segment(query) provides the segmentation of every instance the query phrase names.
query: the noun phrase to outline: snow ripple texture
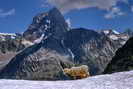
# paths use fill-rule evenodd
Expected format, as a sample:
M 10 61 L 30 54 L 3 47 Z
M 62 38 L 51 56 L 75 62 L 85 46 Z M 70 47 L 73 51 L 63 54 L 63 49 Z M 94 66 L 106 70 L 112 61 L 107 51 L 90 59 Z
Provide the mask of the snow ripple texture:
M 85 79 L 79 80 L 63 81 L 36 81 L 20 80 L 0 80 L 0 89 L 133 89 L 133 71 L 129 71 L 131 72 L 124 72 L 116 73 L 109 75 L 102 75 L 91 77 Z

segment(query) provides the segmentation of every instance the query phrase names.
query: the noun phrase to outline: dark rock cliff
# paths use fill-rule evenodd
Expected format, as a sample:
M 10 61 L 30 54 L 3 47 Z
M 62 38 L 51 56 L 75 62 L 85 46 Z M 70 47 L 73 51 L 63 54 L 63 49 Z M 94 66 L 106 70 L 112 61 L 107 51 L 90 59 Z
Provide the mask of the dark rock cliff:
M 108 73 L 120 72 L 125 71 L 133 70 L 133 37 L 129 39 L 124 46 L 118 49 L 115 55 L 112 60 L 108 65 L 104 72 L 105 74 Z

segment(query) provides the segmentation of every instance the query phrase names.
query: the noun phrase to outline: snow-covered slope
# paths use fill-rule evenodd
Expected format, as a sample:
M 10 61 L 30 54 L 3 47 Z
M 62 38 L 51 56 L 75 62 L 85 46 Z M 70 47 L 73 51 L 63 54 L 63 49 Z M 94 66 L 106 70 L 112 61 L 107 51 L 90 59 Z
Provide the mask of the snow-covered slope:
M 12 36 L 16 36 L 16 34 L 14 33 L 0 33 L 0 35 L 7 35 Z
M 103 30 L 102 32 L 107 35 L 110 34 L 118 34 L 116 35 L 121 34 L 115 30 Z
M 3 41 L 4 41 L 8 38 L 15 39 L 16 35 L 15 33 L 0 33 L 0 40 Z
M 130 37 L 131 36 L 127 33 L 120 33 L 115 30 L 103 30 L 99 32 L 105 35 L 111 39 L 111 40 L 116 41 L 120 43 L 120 45 L 124 45 L 126 42 Z
M 117 73 L 110 75 L 102 75 L 88 78 L 81 80 L 65 81 L 35 81 L 19 80 L 0 80 L 0 89 L 133 89 L 133 71 L 129 71 L 131 72 L 125 72 Z

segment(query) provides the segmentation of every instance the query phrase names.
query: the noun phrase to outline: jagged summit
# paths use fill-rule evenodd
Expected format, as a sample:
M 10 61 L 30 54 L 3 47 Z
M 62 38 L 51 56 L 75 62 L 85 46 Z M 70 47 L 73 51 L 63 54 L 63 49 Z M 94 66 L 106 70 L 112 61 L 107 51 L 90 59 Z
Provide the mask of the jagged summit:
M 33 22 L 32 23 L 29 27 L 24 33 L 23 36 L 24 34 L 25 39 L 26 39 L 33 42 L 38 39 L 42 36 L 43 33 L 44 37 L 45 38 L 46 38 L 50 36 L 52 36 L 57 39 L 62 39 L 64 35 L 65 31 L 66 32 L 68 28 L 68 26 L 63 16 L 57 8 L 54 8 L 48 12 L 42 13 L 38 15 L 33 18 Z

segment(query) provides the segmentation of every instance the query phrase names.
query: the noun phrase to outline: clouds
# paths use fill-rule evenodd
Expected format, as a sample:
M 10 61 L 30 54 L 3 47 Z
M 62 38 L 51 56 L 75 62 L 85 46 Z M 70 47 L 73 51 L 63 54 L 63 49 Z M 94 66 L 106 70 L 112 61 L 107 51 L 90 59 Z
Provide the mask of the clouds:
M 94 7 L 105 10 L 109 10 L 112 6 L 117 6 L 115 5 L 119 2 L 127 2 L 127 0 L 47 0 L 48 4 L 49 2 L 50 4 L 55 6 L 59 9 L 60 9 L 61 12 L 67 12 L 72 10 L 77 9 L 89 8 Z
M 10 11 L 5 11 L 2 9 L 0 9 L 0 18 L 6 17 L 9 16 L 14 15 L 16 11 L 15 11 L 14 7 L 13 9 L 8 10 Z
M 106 13 L 104 17 L 107 19 L 111 19 L 116 17 L 119 16 L 125 15 L 125 13 L 121 11 L 121 9 L 117 7 L 113 7 L 107 14 Z
M 133 6 L 131 6 L 131 12 L 133 12 Z

